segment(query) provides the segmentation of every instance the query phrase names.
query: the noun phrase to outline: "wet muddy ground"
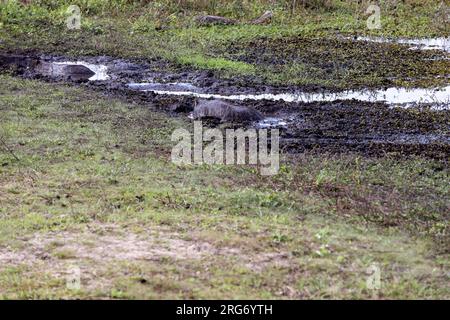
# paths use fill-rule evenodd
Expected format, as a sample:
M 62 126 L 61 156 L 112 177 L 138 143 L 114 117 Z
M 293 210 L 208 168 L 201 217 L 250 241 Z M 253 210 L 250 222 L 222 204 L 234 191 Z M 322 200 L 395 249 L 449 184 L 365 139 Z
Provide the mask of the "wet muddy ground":
M 338 92 L 309 87 L 276 87 L 263 85 L 247 84 L 241 79 L 223 81 L 206 71 L 183 71 L 171 73 L 161 72 L 163 62 L 134 62 L 106 57 L 81 57 L 77 59 L 34 54 L 14 53 L 2 53 L 0 57 L 0 72 L 9 72 L 22 77 L 79 84 L 136 102 L 147 107 L 166 111 L 169 116 L 189 117 L 200 98 L 227 100 L 236 105 L 255 109 L 263 114 L 263 120 L 250 123 L 236 124 L 242 126 L 260 128 L 279 128 L 281 133 L 281 148 L 293 153 L 308 150 L 339 152 L 356 151 L 370 156 L 394 151 L 400 155 L 417 154 L 446 160 L 450 152 L 450 98 L 448 86 L 434 89 L 405 89 L 393 87 L 385 89 Z M 272 53 L 283 55 L 277 60 L 266 59 L 256 42 L 253 54 L 246 55 L 246 59 L 257 59 L 259 63 L 282 64 L 291 63 L 303 58 L 289 53 L 290 41 L 282 44 L 271 44 Z M 396 69 L 382 53 L 383 47 L 375 44 L 368 48 L 380 64 L 383 77 L 407 71 Z M 403 49 L 398 51 L 409 59 L 440 56 L 436 50 L 419 52 Z M 433 76 L 433 68 L 423 69 L 419 66 L 412 76 Z M 206 121 L 210 125 L 217 125 L 223 128 L 236 125 L 211 121 Z M 316 43 L 310 43 L 310 48 L 321 47 Z M 288 48 L 278 51 L 277 47 Z M 310 59 L 312 52 L 306 52 Z
M 444 85 L 448 82 L 443 75 L 447 77 L 450 66 L 448 47 L 446 38 L 423 41 L 405 40 L 396 42 L 381 38 L 361 38 L 349 39 L 339 36 L 332 38 L 318 38 L 286 37 L 275 39 L 261 37 L 247 42 L 239 42 L 231 43 L 225 50 L 215 53 L 225 56 L 229 59 L 261 66 L 270 74 L 275 75 L 292 74 L 293 78 L 299 78 L 299 73 L 306 83 L 324 84 L 328 87 L 339 90 L 350 87 L 355 88 L 386 87 L 410 85 L 425 87 L 435 85 Z

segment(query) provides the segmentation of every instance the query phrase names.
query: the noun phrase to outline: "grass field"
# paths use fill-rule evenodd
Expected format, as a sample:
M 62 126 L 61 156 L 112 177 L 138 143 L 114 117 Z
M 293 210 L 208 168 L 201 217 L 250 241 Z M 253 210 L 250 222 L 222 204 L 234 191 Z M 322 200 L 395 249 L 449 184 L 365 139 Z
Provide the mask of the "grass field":
M 360 299 L 449 299 L 449 168 L 447 162 L 420 155 L 388 154 L 376 157 L 349 152 L 339 154 L 308 151 L 298 155 L 282 154 L 280 172 L 274 176 L 260 176 L 255 166 L 177 166 L 170 161 L 173 129 L 192 127 L 188 120 L 84 86 L 20 78 L 4 73 L 0 77 L 0 299 L 108 298 L 269 299 L 353 298 Z M 3 1 L 0 5 L 0 52 L 39 52 L 73 56 L 106 55 L 144 61 L 160 60 L 169 62 L 167 70 L 194 69 L 211 70 L 223 79 L 251 75 L 264 83 L 348 87 L 365 85 L 382 86 L 390 71 L 401 72 L 402 64 L 407 69 L 397 84 L 430 86 L 449 82 L 436 76 L 448 74 L 449 60 L 431 62 L 432 67 L 419 63 L 409 53 L 391 60 L 400 50 L 394 46 L 389 55 L 359 65 L 365 54 L 358 46 L 342 48 L 333 45 L 337 58 L 344 62 L 353 57 L 348 77 L 328 72 L 323 64 L 295 65 L 292 61 L 278 71 L 257 61 L 241 61 L 238 55 L 264 43 L 272 46 L 268 52 L 277 58 L 277 41 L 292 39 L 290 50 L 293 56 L 325 54 L 337 35 L 449 36 L 447 2 L 410 0 L 401 2 L 381 1 L 383 29 L 370 31 L 366 27 L 366 2 L 318 0 L 314 1 L 286 1 L 181 1 L 176 6 L 174 1 L 41 1 Z M 193 17 L 205 13 L 221 15 L 240 20 L 237 26 L 198 27 Z M 67 30 L 65 13 L 69 4 L 78 4 L 82 12 L 81 30 Z M 270 25 L 250 25 L 246 23 L 266 10 L 274 11 L 274 19 Z M 79 269 L 81 281 L 79 290 L 67 287 L 67 275 Z M 367 287 L 374 267 L 380 269 L 381 287 L 375 290 Z M 365 72 L 381 62 L 386 70 L 370 78 Z M 422 82 L 405 82 L 406 78 L 417 74 L 426 75 Z M 384 51 L 374 46 L 374 54 Z M 309 70 L 307 78 L 300 71 Z

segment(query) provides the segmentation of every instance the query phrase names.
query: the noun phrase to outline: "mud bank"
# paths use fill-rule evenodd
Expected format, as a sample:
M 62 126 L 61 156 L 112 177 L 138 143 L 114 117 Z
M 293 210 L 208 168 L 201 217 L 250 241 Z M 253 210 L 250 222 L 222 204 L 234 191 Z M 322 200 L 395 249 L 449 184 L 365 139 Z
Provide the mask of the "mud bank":
M 188 117 L 199 99 L 210 98 L 233 100 L 241 106 L 254 109 L 263 114 L 263 119 L 249 124 L 240 124 L 240 126 L 262 128 L 279 128 L 281 132 L 281 147 L 290 152 L 301 152 L 305 150 L 315 150 L 337 152 L 355 151 L 370 155 L 383 154 L 387 152 L 394 152 L 400 155 L 417 154 L 443 159 L 447 159 L 450 152 L 450 113 L 449 109 L 450 87 L 435 89 L 415 89 L 393 88 L 374 91 L 370 90 L 337 92 L 308 92 L 286 87 L 282 93 L 279 88 L 269 86 L 248 88 L 215 79 L 213 75 L 199 71 L 181 74 L 165 74 L 160 71 L 155 72 L 150 63 L 138 63 L 105 57 L 70 59 L 66 57 L 28 56 L 9 54 L 1 54 L 0 59 L 0 68 L 2 72 L 9 72 L 22 77 L 79 84 L 104 92 L 109 95 L 121 97 L 158 110 L 163 110 L 170 116 Z M 222 128 L 239 125 L 214 122 L 207 122 Z M 399 106 L 406 108 L 393 108 Z

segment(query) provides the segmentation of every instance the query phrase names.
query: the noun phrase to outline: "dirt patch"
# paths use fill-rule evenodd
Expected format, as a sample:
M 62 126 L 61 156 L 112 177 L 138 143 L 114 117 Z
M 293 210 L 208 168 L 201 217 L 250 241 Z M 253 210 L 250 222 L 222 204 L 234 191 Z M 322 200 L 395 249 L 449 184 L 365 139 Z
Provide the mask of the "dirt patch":
M 45 234 L 37 234 L 24 242 L 25 246 L 23 251 L 15 253 L 4 251 L 0 254 L 0 261 L 4 264 L 32 263 L 38 260 L 57 259 L 89 260 L 98 263 L 110 262 L 114 260 L 130 261 L 135 260 L 157 260 L 162 258 L 185 259 L 198 259 L 207 254 L 211 254 L 213 249 L 208 243 L 195 243 L 183 240 L 176 234 L 169 233 L 165 231 L 151 230 L 143 234 L 138 235 L 133 233 L 122 232 L 117 227 L 109 226 L 95 226 L 95 230 L 87 230 L 79 233 L 69 232 L 52 232 Z
M 99 280 L 95 280 L 96 275 L 104 272 L 115 263 L 124 262 L 128 263 L 149 262 L 170 263 L 169 261 L 183 260 L 187 261 L 196 260 L 206 263 L 222 258 L 229 258 L 256 272 L 260 272 L 271 266 L 288 267 L 291 259 L 289 253 L 270 252 L 250 254 L 234 247 L 219 247 L 198 239 L 187 240 L 177 233 L 161 227 L 157 227 L 137 233 L 132 232 L 114 225 L 89 224 L 81 232 L 65 231 L 44 233 L 38 233 L 30 237 L 19 240 L 21 244 L 20 248 L 0 247 L 0 270 L 7 267 L 26 265 L 36 270 L 43 270 L 58 278 L 65 277 L 73 266 L 80 268 L 86 283 L 87 288 L 96 288 Z

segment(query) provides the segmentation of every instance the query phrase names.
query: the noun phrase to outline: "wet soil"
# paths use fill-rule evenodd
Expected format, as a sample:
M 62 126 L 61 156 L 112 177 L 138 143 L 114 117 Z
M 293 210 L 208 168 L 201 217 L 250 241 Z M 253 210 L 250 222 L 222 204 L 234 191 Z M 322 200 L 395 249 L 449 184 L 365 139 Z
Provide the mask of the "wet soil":
M 382 103 L 372 103 L 357 101 L 320 102 L 303 104 L 299 103 L 284 103 L 268 101 L 263 101 L 252 105 L 260 111 L 285 120 L 287 124 L 283 130 L 284 146 L 285 150 L 296 151 L 315 149 L 323 149 L 335 152 L 355 151 L 374 155 L 389 152 L 396 152 L 402 155 L 409 154 L 420 154 L 445 159 L 450 153 L 450 113 L 446 111 L 441 112 L 409 110 L 388 107 Z
M 327 38 L 306 38 L 298 37 L 268 38 L 263 37 L 247 42 L 239 42 L 231 43 L 225 50 L 216 52 L 217 55 L 222 55 L 231 60 L 244 62 L 264 67 L 274 75 L 286 73 L 289 68 L 295 77 L 313 78 L 318 81 L 317 83 L 330 81 L 338 88 L 343 86 L 339 83 L 339 78 L 344 82 L 346 87 L 359 88 L 364 88 L 372 86 L 392 86 L 407 82 L 420 85 L 437 83 L 440 76 L 447 75 L 450 68 L 449 53 L 442 50 L 412 50 L 409 45 L 404 43 L 357 41 L 341 37 Z
M 400 156 L 417 154 L 447 161 L 450 154 L 450 112 L 448 108 L 441 111 L 432 111 L 427 104 L 408 109 L 395 108 L 385 103 L 377 103 L 352 100 L 339 100 L 327 102 L 294 102 L 249 99 L 237 102 L 239 105 L 255 109 L 262 113 L 267 119 L 276 119 L 281 120 L 270 126 L 281 130 L 281 147 L 288 152 L 295 153 L 310 150 L 338 153 L 353 151 L 369 156 L 383 154 L 392 152 Z M 125 99 L 156 110 L 167 112 L 168 116 L 188 117 L 199 98 L 184 96 L 161 95 L 153 92 L 146 92 L 130 88 L 129 83 L 146 81 L 171 84 L 174 88 L 181 89 L 198 90 L 223 94 L 277 92 L 280 87 L 240 85 L 240 79 L 233 83 L 216 79 L 213 74 L 203 71 L 186 72 L 165 74 L 161 69 L 161 63 L 155 61 L 142 63 L 107 57 L 81 57 L 75 60 L 65 57 L 56 57 L 43 55 L 16 53 L 2 53 L 0 57 L 0 72 L 6 72 L 28 78 L 67 82 L 101 91 L 108 95 Z M 62 63 L 72 61 L 84 61 L 89 64 L 106 66 L 108 78 L 102 81 L 92 81 L 87 78 L 73 78 L 69 72 L 74 68 L 64 68 L 53 74 L 42 72 L 42 64 Z M 217 125 L 223 128 L 233 124 L 227 124 L 208 121 L 208 126 Z M 246 123 L 238 126 L 257 127 L 256 123 Z M 286 92 L 293 92 L 293 88 L 285 87 Z

